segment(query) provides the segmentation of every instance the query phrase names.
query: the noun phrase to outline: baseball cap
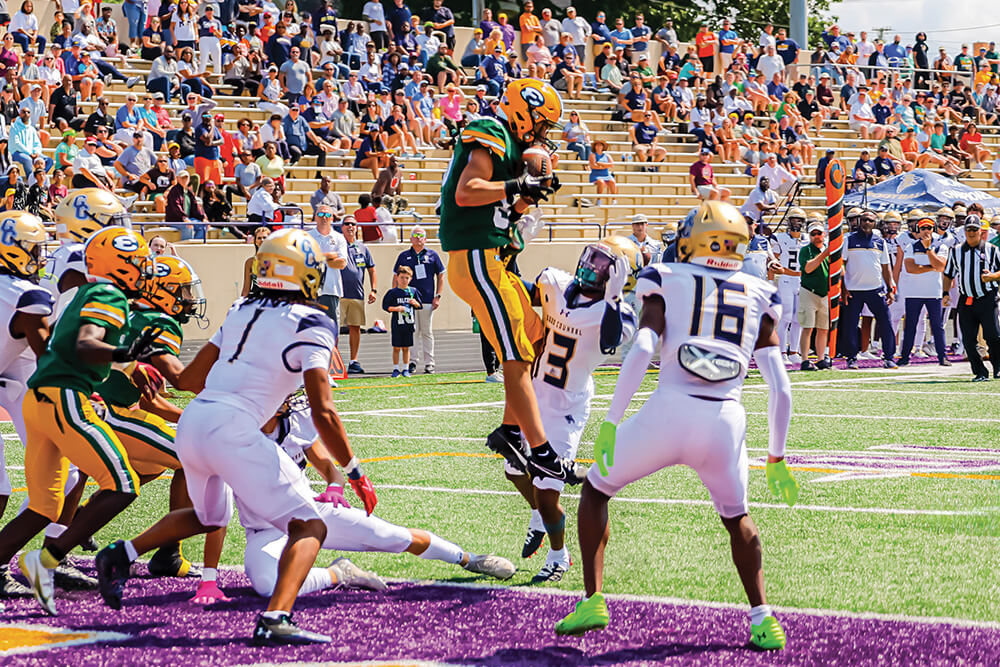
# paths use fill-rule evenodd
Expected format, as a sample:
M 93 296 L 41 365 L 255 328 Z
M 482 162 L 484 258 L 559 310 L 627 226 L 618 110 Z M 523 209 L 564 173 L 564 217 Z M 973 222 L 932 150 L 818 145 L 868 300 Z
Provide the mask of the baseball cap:
M 816 230 L 825 231 L 826 225 L 819 221 L 814 221 L 809 224 L 807 228 L 807 232 L 810 233 Z
M 98 141 L 96 139 L 90 138 L 86 140 L 85 145 L 90 146 L 94 146 L 98 145 Z
M 639 224 L 648 223 L 648 219 L 646 215 L 641 213 L 637 213 L 631 217 L 631 224 Z
M 479 85 L 476 87 L 476 91 L 487 91 L 487 87 L 484 85 Z
M 186 110 L 181 113 L 181 120 L 186 119 L 190 120 L 193 118 L 193 114 L 188 110 Z
M 165 98 L 164 94 L 160 92 L 157 92 L 153 94 L 154 101 L 155 100 L 164 100 Z
M 973 229 L 982 229 L 988 227 L 988 223 L 983 222 L 978 215 L 974 214 L 969 214 L 965 220 L 964 227 L 966 230 Z

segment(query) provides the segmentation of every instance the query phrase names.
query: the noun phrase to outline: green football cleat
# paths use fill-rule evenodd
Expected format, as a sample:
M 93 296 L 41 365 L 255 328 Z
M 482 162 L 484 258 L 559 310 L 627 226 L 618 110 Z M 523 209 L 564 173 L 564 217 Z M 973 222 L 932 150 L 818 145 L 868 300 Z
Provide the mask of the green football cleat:
M 609 612 L 603 595 L 599 592 L 577 603 L 574 611 L 568 615 L 556 624 L 555 630 L 558 635 L 582 635 L 591 630 L 603 630 L 609 625 Z
M 766 650 L 779 650 L 784 648 L 786 644 L 786 637 L 783 629 L 777 619 L 773 616 L 766 616 L 760 624 L 751 626 L 751 643 L 758 648 Z

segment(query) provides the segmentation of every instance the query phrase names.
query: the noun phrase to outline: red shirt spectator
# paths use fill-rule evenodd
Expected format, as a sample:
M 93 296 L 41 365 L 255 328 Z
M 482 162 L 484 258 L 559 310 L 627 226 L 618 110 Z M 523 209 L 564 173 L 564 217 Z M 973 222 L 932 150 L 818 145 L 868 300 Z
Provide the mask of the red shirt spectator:
M 381 231 L 376 223 L 376 210 L 374 206 L 369 203 L 368 205 L 358 209 L 353 214 L 355 219 L 361 228 L 363 242 L 379 242 L 382 237 Z

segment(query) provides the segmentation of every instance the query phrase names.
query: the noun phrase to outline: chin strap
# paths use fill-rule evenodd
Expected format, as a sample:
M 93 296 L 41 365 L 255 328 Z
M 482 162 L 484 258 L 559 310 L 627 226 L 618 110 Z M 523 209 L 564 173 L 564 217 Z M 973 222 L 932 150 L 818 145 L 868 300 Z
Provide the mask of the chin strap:
M 769 389 L 768 406 L 769 442 L 768 451 L 769 455 L 784 458 L 792 408 L 792 401 L 790 380 L 777 345 L 755 350 L 753 357 Z

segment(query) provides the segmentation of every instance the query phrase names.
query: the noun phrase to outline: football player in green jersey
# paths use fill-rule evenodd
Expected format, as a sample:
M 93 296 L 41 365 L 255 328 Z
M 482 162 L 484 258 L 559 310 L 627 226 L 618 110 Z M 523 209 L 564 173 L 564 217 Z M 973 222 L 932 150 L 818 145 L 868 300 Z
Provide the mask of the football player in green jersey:
M 522 150 L 545 141 L 548 130 L 558 125 L 562 109 L 560 97 L 550 84 L 532 79 L 518 79 L 508 86 L 499 105 L 500 119 L 484 118 L 470 122 L 462 131 L 442 187 L 439 234 L 443 250 L 449 253 L 448 278 L 453 291 L 470 306 L 484 333 L 503 363 L 506 403 L 502 425 L 487 437 L 487 446 L 504 457 L 514 469 L 579 484 L 584 473 L 582 467 L 557 455 L 546 439 L 530 377 L 530 369 L 535 356 L 534 344 L 543 334 L 542 322 L 531 306 L 531 298 L 521 278 L 506 270 L 510 246 L 519 251 L 527 238 L 538 231 L 537 219 L 526 215 L 519 228 L 518 221 L 531 206 L 546 198 L 555 189 L 537 177 L 523 172 Z M 525 451 L 521 434 L 532 451 Z

